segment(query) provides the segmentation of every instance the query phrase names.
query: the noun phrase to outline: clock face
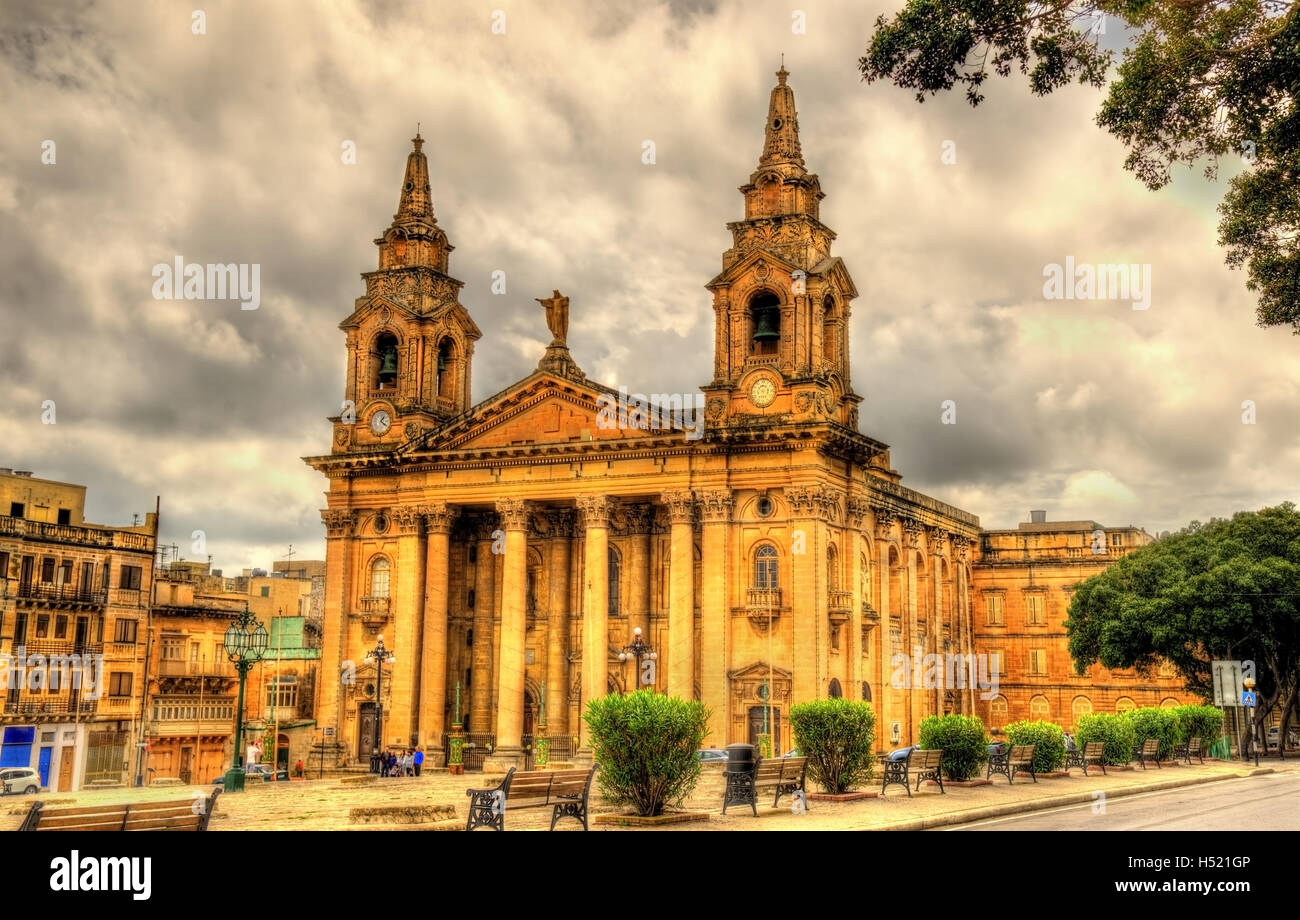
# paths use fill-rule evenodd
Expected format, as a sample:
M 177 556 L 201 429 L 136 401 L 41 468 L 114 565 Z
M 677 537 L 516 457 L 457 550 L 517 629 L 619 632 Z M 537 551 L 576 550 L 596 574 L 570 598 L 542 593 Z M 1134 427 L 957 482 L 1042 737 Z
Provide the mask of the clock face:
M 372 432 L 377 436 L 383 436 L 389 429 L 391 425 L 391 419 L 387 411 L 381 409 L 373 414 L 371 418 L 370 425 Z
M 770 405 L 774 400 L 776 393 L 776 386 L 769 378 L 762 378 L 753 384 L 750 391 L 750 400 L 757 407 L 764 408 Z

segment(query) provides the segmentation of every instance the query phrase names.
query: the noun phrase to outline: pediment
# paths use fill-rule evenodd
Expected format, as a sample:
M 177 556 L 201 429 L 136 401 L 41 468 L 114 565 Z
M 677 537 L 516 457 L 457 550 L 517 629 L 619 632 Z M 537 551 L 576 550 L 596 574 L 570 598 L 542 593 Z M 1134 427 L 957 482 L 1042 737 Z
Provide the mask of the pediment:
M 769 274 L 783 275 L 788 279 L 800 267 L 767 249 L 754 249 L 728 267 L 704 286 L 708 289 L 730 283 L 754 271 L 758 272 L 761 280 L 766 280 L 762 275 L 762 269 L 758 266 L 760 262 L 767 266 Z
M 387 310 L 387 316 L 417 319 L 421 318 L 417 312 L 395 299 L 382 295 L 377 295 L 360 304 L 349 317 L 340 323 L 340 328 L 344 329 L 361 326 L 367 324 L 371 317 L 379 316 L 383 326 L 382 320 Z
M 770 676 L 776 680 L 792 680 L 792 672 L 778 667 L 771 667 L 762 661 L 757 661 L 739 669 L 728 672 L 728 678 L 734 680 L 756 679 L 763 680 Z

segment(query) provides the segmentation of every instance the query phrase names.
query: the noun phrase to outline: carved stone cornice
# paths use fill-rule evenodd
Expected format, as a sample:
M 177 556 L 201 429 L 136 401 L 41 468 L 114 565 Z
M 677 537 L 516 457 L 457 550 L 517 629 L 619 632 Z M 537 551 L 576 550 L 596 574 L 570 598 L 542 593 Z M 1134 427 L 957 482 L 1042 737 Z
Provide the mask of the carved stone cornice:
M 861 529 L 870 507 L 868 502 L 860 496 L 852 496 L 847 503 L 847 515 L 850 525 L 856 529 Z
M 399 535 L 419 535 L 423 516 L 419 507 L 413 506 L 400 506 L 391 509 L 390 517 L 394 524 Z
M 619 508 L 621 513 L 616 516 L 620 531 L 627 534 L 649 534 L 653 525 L 653 506 L 645 503 L 623 505 Z
M 333 509 L 325 509 L 321 511 L 321 516 L 327 530 L 327 538 L 340 538 L 354 535 L 359 516 L 357 511 L 353 510 Z
M 952 544 L 955 555 L 957 559 L 964 562 L 968 559 L 971 542 L 968 538 L 960 535 L 952 535 Z
M 577 497 L 576 502 L 577 507 L 582 517 L 582 522 L 585 528 L 598 527 L 608 529 L 611 515 L 618 503 L 616 498 L 604 495 L 586 495 Z
M 943 528 L 937 527 L 927 527 L 928 544 L 930 553 L 935 556 L 946 556 L 948 533 Z
M 661 501 L 668 510 L 670 520 L 673 525 L 692 523 L 694 508 L 694 493 L 689 490 L 672 490 L 661 493 Z
M 874 518 L 876 539 L 889 541 L 892 537 L 893 525 L 897 517 L 895 513 L 883 505 L 871 504 L 871 510 Z
M 812 517 L 829 521 L 839 521 L 841 517 L 841 494 L 838 490 L 825 486 L 799 486 L 785 489 L 784 494 L 791 507 L 792 514 L 797 517 Z
M 507 531 L 527 531 L 532 510 L 532 503 L 522 499 L 501 499 L 496 502 L 496 508 L 500 515 L 501 528 Z
M 418 509 L 423 516 L 427 534 L 449 534 L 459 514 L 459 509 L 444 502 L 429 504 Z
M 919 549 L 920 542 L 920 538 L 924 528 L 920 521 L 914 518 L 903 518 L 903 525 L 907 540 L 908 547 L 912 549 Z
M 565 508 L 550 508 L 538 515 L 545 519 L 549 536 L 556 538 L 571 538 L 574 534 L 576 514 L 573 510 Z
M 702 523 L 726 523 L 731 521 L 734 508 L 734 500 L 732 491 L 728 489 L 708 490 L 697 493 Z

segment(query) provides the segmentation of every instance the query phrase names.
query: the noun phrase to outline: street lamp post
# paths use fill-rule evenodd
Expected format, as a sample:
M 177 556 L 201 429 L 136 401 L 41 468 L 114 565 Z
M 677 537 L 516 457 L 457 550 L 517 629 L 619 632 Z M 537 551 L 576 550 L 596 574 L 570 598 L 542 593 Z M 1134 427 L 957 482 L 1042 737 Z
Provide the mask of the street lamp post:
M 239 682 L 238 700 L 235 715 L 236 720 L 232 764 L 224 779 L 224 790 L 228 793 L 244 791 L 245 772 L 241 763 L 245 687 L 248 671 L 264 656 L 268 643 L 268 635 L 266 629 L 249 610 L 246 602 L 245 607 L 225 633 L 225 649 L 227 656 L 238 672 Z
M 641 662 L 643 658 L 653 662 L 657 660 L 657 653 L 642 639 L 642 631 L 641 627 L 635 627 L 633 641 L 619 653 L 619 661 L 625 662 L 632 658 L 635 662 L 634 686 L 639 687 L 641 682 Z M 655 682 L 655 675 L 653 664 L 649 670 L 647 684 L 653 689 Z
M 379 772 L 379 763 L 382 735 L 382 717 L 383 705 L 382 686 L 383 666 L 384 662 L 396 662 L 395 654 L 385 647 L 383 636 L 379 634 L 376 648 L 367 652 L 364 663 L 375 663 L 377 674 L 377 683 L 375 721 L 371 760 L 372 768 L 371 772 Z

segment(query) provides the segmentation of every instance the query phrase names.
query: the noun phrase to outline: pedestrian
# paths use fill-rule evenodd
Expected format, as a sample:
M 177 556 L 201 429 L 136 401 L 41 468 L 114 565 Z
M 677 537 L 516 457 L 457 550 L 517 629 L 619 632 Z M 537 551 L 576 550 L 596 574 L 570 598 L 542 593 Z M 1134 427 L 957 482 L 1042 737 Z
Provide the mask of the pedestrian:
M 303 779 L 305 770 L 304 769 L 304 764 L 300 757 L 296 764 L 296 776 Z
M 418 778 L 421 774 L 421 770 L 424 757 L 422 747 L 418 746 L 417 745 L 413 759 L 414 771 L 414 775 Z
M 404 753 L 403 758 L 403 769 L 402 771 L 404 776 L 413 776 L 413 754 L 411 750 L 407 749 Z

